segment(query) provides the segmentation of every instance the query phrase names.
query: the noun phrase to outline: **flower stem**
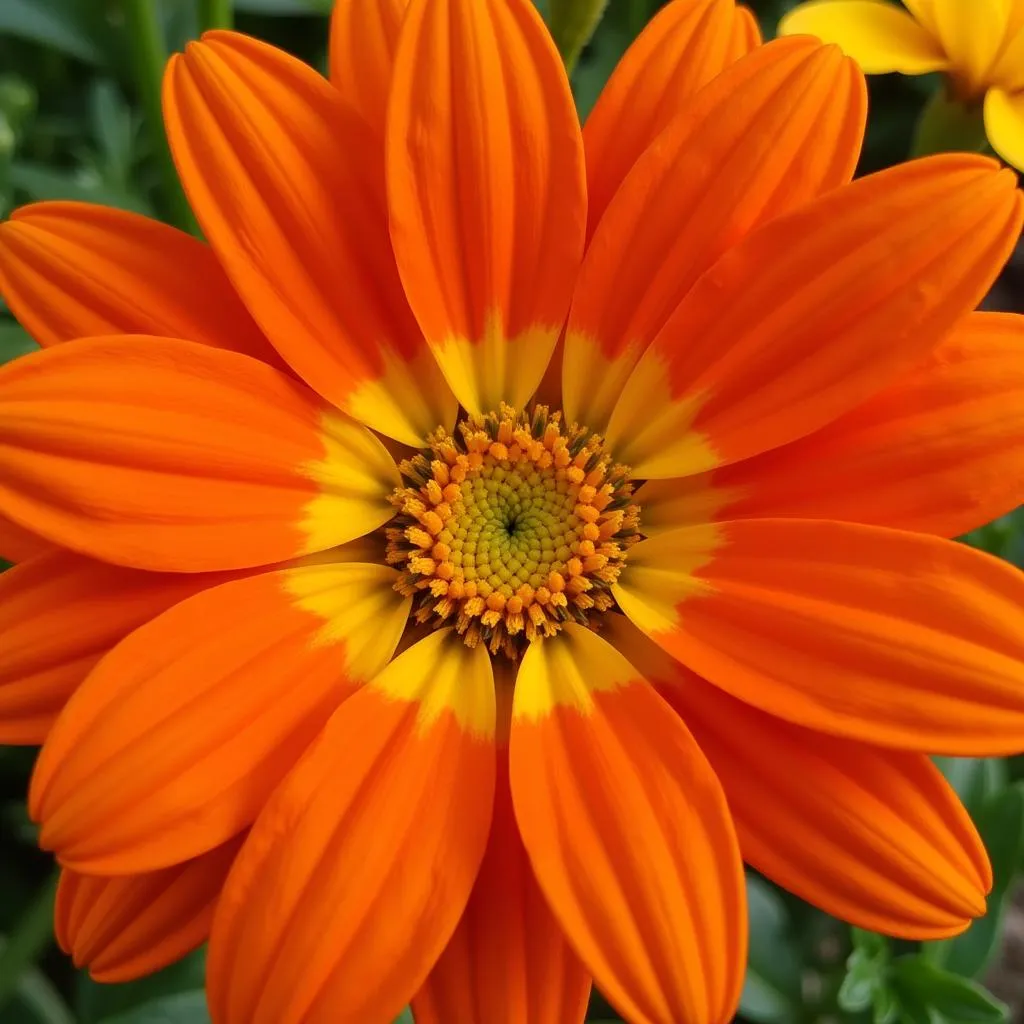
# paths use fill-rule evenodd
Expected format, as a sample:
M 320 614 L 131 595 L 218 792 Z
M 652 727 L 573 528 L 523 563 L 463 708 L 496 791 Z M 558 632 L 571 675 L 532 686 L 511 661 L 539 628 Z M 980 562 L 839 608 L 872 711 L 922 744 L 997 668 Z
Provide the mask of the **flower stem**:
M 233 25 L 233 5 L 232 0 L 199 0 L 199 23 L 202 32 L 212 29 L 231 29 Z
M 130 53 L 139 97 L 161 175 L 165 211 L 176 225 L 197 234 L 197 226 L 177 175 L 163 128 L 161 100 L 162 79 L 167 55 L 162 29 L 157 17 L 159 5 L 150 0 L 122 0 Z

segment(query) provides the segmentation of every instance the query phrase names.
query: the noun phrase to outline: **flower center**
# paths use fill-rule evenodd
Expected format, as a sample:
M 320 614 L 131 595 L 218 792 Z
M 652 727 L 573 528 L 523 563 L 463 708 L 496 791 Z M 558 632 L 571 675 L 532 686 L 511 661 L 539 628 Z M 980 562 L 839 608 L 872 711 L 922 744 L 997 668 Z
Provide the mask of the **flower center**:
M 565 427 L 561 415 L 540 404 L 527 413 L 504 405 L 498 412 L 463 420 L 454 435 L 440 428 L 429 437 L 429 448 L 401 464 L 400 470 L 410 485 L 396 490 L 391 499 L 398 512 L 387 532 L 387 561 L 403 569 L 396 587 L 403 595 L 416 597 L 414 617 L 420 624 L 453 625 L 470 647 L 484 642 L 492 653 L 516 658 L 530 641 L 554 635 L 567 620 L 594 627 L 596 617 L 614 604 L 609 590 L 620 574 L 628 547 L 638 539 L 638 512 L 627 467 L 613 464 L 600 436 L 576 425 Z

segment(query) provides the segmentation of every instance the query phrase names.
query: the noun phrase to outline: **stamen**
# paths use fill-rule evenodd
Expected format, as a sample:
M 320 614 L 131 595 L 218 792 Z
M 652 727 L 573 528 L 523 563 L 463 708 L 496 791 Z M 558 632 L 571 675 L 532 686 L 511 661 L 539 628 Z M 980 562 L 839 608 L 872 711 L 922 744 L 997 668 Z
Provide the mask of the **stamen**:
M 416 622 L 453 625 L 470 647 L 485 643 L 490 651 L 516 658 L 533 639 L 552 636 L 569 620 L 596 628 L 598 616 L 613 605 L 610 589 L 619 576 L 628 547 L 638 539 L 639 508 L 633 501 L 629 467 L 613 464 L 600 436 L 576 425 L 565 427 L 560 414 L 541 404 L 526 412 L 503 405 L 498 412 L 462 421 L 455 435 L 440 429 L 429 437 L 429 449 L 402 463 L 400 470 L 410 485 L 396 490 L 391 499 L 398 513 L 387 530 L 387 561 L 402 569 L 397 590 L 416 597 Z

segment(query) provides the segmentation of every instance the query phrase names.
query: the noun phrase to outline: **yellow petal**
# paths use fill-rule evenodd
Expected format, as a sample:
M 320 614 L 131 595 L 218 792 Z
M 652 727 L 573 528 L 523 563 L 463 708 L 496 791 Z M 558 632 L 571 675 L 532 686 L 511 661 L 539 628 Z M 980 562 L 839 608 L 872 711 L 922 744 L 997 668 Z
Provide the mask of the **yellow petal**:
M 1002 87 L 1010 93 L 1024 91 L 1024 2 L 1018 1 L 1010 18 L 1004 44 L 1000 54 L 988 77 L 990 85 Z
M 1009 163 L 1020 170 L 1024 170 L 1024 91 L 1011 94 L 1001 89 L 993 88 L 987 93 L 984 106 L 985 127 L 988 138 L 994 150 Z
M 949 57 L 958 89 L 967 91 L 968 95 L 976 95 L 983 89 L 1005 41 L 1014 0 L 934 0 L 932 14 L 940 43 Z
M 860 64 L 866 74 L 895 72 L 915 75 L 944 69 L 949 62 L 940 44 L 907 13 L 882 0 L 812 0 L 798 6 L 783 18 L 779 26 L 779 35 L 808 34 L 838 45 Z

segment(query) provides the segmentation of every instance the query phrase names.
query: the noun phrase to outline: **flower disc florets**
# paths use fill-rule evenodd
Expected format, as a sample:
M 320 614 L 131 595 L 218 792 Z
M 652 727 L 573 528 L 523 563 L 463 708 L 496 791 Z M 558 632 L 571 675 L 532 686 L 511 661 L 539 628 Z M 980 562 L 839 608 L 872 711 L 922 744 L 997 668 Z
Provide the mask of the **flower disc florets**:
M 399 513 L 387 531 L 388 562 L 404 568 L 396 587 L 403 594 L 416 596 L 415 618 L 420 624 L 454 625 L 469 646 L 485 643 L 491 652 L 515 657 L 534 639 L 553 636 L 567 620 L 594 627 L 598 615 L 614 604 L 609 590 L 620 574 L 628 547 L 638 539 L 638 511 L 628 468 L 612 463 L 600 436 L 578 426 L 564 427 L 561 415 L 540 404 L 528 413 L 503 405 L 498 412 L 461 421 L 455 434 L 440 428 L 429 437 L 429 448 L 399 466 L 410 485 L 396 490 L 391 498 Z

